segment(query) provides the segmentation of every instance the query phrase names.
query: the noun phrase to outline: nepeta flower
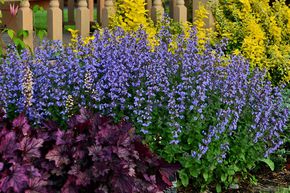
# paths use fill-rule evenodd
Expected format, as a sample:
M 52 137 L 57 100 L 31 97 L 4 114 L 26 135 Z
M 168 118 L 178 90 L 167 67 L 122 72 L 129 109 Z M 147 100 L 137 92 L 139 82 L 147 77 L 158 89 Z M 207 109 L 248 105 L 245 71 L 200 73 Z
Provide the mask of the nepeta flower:
M 120 29 L 110 32 L 105 30 L 103 34 L 95 33 L 89 44 L 83 44 L 81 39 L 77 38 L 72 47 L 65 47 L 59 42 L 46 42 L 40 47 L 36 49 L 34 58 L 25 52 L 19 58 L 14 47 L 10 50 L 0 66 L 0 105 L 4 107 L 7 112 L 11 109 L 15 109 L 15 113 L 22 112 L 25 108 L 25 104 L 29 102 L 29 107 L 26 112 L 31 120 L 39 121 L 51 117 L 62 120 L 68 117 L 72 110 L 76 110 L 82 107 L 86 107 L 106 115 L 110 115 L 120 119 L 125 117 L 133 122 L 138 130 L 146 136 L 162 136 L 162 145 L 181 145 L 188 138 L 197 136 L 198 140 L 194 140 L 186 150 L 189 155 L 201 159 L 215 148 L 223 144 L 220 151 L 213 155 L 221 164 L 231 150 L 231 146 L 235 145 L 234 140 L 225 145 L 228 138 L 239 139 L 239 134 L 246 132 L 249 137 L 249 142 L 266 147 L 259 154 L 268 155 L 277 149 L 281 144 L 281 134 L 287 121 L 288 113 L 282 106 L 282 99 L 279 88 L 275 88 L 265 79 L 265 73 L 259 70 L 250 73 L 248 62 L 243 57 L 224 54 L 225 42 L 214 46 L 206 45 L 204 52 L 198 49 L 194 29 L 190 39 L 185 39 L 184 35 L 174 37 L 164 26 L 157 36 L 159 43 L 153 50 L 148 44 L 145 32 L 141 30 L 132 34 L 126 33 Z M 178 45 L 176 49 L 172 50 L 172 43 Z

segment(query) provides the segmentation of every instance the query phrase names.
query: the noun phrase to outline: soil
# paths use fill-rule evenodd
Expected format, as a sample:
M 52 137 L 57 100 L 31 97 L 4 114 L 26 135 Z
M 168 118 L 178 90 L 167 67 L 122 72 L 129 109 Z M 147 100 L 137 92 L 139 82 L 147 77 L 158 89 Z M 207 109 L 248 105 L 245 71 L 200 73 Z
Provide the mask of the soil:
M 258 184 L 256 185 L 251 185 L 248 183 L 241 184 L 237 189 L 230 189 L 222 193 L 276 193 L 278 189 L 285 188 L 289 188 L 285 191 L 281 193 L 290 193 L 290 176 L 290 171 L 285 168 L 280 171 L 273 172 L 263 168 L 258 174 L 255 174 Z M 193 189 L 188 188 L 186 189 L 178 190 L 178 193 L 198 193 L 198 191 Z M 212 191 L 208 190 L 202 193 L 213 193 L 216 191 Z

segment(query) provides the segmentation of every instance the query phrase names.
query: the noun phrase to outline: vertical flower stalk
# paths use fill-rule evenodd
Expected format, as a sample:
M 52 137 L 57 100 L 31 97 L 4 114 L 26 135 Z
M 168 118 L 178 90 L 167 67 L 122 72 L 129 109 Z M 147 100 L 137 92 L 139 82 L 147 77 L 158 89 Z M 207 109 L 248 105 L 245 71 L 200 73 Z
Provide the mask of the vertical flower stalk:
M 22 91 L 25 98 L 25 109 L 30 108 L 28 107 L 32 106 L 33 92 L 33 74 L 29 66 L 27 64 L 24 68 L 24 72 L 22 84 Z
M 85 92 L 90 93 L 91 89 L 92 91 L 93 82 L 92 75 L 90 71 L 87 71 L 85 74 L 84 87 L 85 85 Z
M 68 95 L 66 102 L 65 108 L 66 112 L 66 113 L 68 116 L 69 117 L 73 116 L 72 115 L 72 112 L 74 104 L 74 101 L 72 95 Z

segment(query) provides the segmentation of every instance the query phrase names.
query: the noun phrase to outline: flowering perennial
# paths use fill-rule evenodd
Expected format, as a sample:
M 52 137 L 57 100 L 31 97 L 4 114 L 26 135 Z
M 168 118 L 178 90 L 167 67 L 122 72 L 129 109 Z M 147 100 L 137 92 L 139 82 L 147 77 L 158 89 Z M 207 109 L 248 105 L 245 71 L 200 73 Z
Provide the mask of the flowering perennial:
M 257 69 L 250 73 L 248 61 L 237 55 L 226 55 L 223 51 L 227 44 L 223 43 L 214 47 L 207 45 L 202 53 L 198 48 L 198 42 L 193 29 L 188 40 L 182 35 L 175 39 L 177 46 L 174 52 L 169 49 L 174 37 L 165 29 L 161 30 L 157 36 L 160 40 L 159 45 L 153 51 L 149 45 L 146 33 L 140 30 L 134 34 L 129 34 L 119 29 L 112 32 L 105 31 L 102 35 L 95 33 L 94 38 L 89 44 L 83 44 L 80 39 L 73 48 L 63 46 L 59 43 L 47 43 L 42 47 L 36 49 L 34 57 L 25 52 L 19 58 L 16 51 L 11 49 L 0 65 L 0 105 L 5 108 L 10 117 L 13 113 L 25 111 L 29 118 L 37 122 L 49 117 L 57 121 L 64 120 L 83 107 L 109 115 L 118 120 L 122 118 L 129 119 L 135 126 L 152 148 L 169 161 L 179 161 L 183 167 L 180 173 L 184 185 L 188 184 L 185 177 L 203 180 L 205 184 L 212 182 L 215 174 L 225 174 L 224 168 L 230 168 L 227 176 L 232 176 L 237 172 L 243 172 L 251 169 L 256 161 L 274 152 L 282 143 L 280 136 L 286 123 L 288 114 L 287 110 L 282 107 L 282 98 L 279 88 L 274 87 L 266 79 L 265 73 Z M 228 177 L 229 184 L 222 180 L 225 185 L 229 185 L 235 179 Z M 32 91 L 27 92 L 27 84 Z M 204 178 L 197 178 L 200 174 Z

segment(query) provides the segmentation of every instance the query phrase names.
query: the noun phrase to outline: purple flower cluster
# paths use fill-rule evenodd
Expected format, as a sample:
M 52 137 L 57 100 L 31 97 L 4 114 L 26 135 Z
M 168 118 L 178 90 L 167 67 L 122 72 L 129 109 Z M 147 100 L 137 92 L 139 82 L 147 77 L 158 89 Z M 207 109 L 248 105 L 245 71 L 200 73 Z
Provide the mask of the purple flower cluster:
M 197 40 L 193 29 L 190 39 L 186 39 L 182 34 L 175 38 L 168 30 L 164 29 L 158 34 L 160 44 L 153 49 L 149 45 L 145 32 L 141 30 L 133 34 L 128 34 L 119 29 L 112 32 L 106 31 L 102 34 L 94 33 L 95 39 L 85 46 L 81 40 L 73 47 L 66 47 L 58 43 L 46 43 L 41 47 L 36 49 L 34 57 L 25 52 L 18 58 L 16 50 L 11 50 L 0 66 L 0 104 L 8 111 L 12 105 L 17 113 L 25 110 L 30 119 L 38 121 L 57 114 L 63 118 L 68 118 L 70 113 L 84 106 L 107 115 L 124 117 L 134 122 L 139 131 L 153 135 L 161 135 L 170 144 L 178 144 L 181 138 L 188 135 L 193 129 L 193 125 L 197 125 L 195 131 L 200 140 L 195 141 L 191 154 L 200 159 L 207 151 L 214 141 L 223 141 L 225 137 L 237 135 L 241 129 L 246 130 L 254 143 L 263 142 L 266 150 L 265 155 L 266 157 L 281 145 L 280 135 L 287 121 L 288 113 L 282 106 L 282 98 L 279 90 L 266 81 L 265 73 L 260 71 L 250 72 L 248 63 L 242 57 L 223 53 L 224 43 L 215 47 L 208 46 L 202 51 L 198 49 Z M 25 77 L 24 70 L 28 65 L 32 73 L 33 87 L 33 94 L 30 107 L 25 108 L 25 97 L 23 93 L 23 82 L 27 81 Z M 156 130 L 156 120 L 163 119 L 166 131 Z M 230 148 L 226 141 L 222 147 L 221 157 L 226 158 L 226 153 Z M 178 48 L 173 52 L 169 49 L 171 43 L 176 43 Z M 165 136 L 169 132 L 172 136 Z

